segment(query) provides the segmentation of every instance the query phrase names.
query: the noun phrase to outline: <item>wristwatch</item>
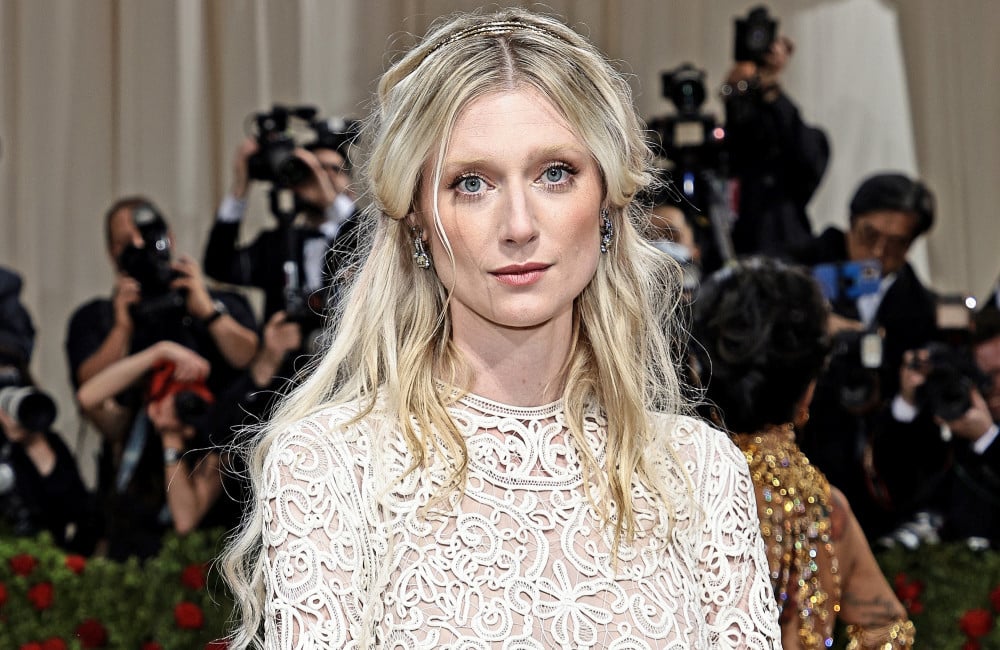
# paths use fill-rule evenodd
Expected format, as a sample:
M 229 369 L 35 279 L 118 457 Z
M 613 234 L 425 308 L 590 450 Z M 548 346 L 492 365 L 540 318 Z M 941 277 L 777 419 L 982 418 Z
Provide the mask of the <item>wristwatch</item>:
M 182 451 L 176 448 L 166 447 L 163 451 L 163 459 L 164 465 L 171 465 L 180 462 L 182 455 Z
M 225 304 L 220 299 L 215 299 L 213 302 L 213 313 L 206 318 L 202 320 L 203 325 L 209 326 L 223 315 L 228 314 L 228 310 Z

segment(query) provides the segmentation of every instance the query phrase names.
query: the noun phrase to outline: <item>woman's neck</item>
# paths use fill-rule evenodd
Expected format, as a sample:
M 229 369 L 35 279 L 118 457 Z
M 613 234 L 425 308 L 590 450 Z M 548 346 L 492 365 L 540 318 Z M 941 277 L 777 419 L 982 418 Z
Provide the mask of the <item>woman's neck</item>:
M 535 328 L 511 329 L 498 327 L 476 328 L 474 336 L 457 328 L 453 336 L 454 342 L 471 370 L 472 383 L 469 390 L 473 393 L 494 401 L 513 406 L 536 406 L 556 401 L 561 397 L 565 379 L 565 366 L 571 346 L 571 323 L 550 322 Z

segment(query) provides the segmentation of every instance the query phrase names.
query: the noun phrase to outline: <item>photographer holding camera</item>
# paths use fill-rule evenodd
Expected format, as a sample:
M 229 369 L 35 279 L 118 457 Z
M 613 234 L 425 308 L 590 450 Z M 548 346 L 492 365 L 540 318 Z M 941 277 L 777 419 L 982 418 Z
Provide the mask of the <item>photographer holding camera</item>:
M 107 249 L 116 277 L 112 298 L 92 300 L 76 310 L 70 320 L 66 344 L 73 385 L 77 387 L 112 363 L 159 340 L 177 341 L 206 356 L 217 370 L 212 379 L 221 384 L 247 366 L 256 352 L 257 338 L 253 316 L 245 299 L 233 293 L 208 291 L 198 263 L 188 256 L 172 257 L 173 239 L 165 220 L 152 203 L 143 197 L 130 197 L 116 201 L 105 215 Z
M 115 288 L 111 298 L 94 299 L 78 308 L 71 317 L 65 342 L 72 383 L 77 388 L 109 366 L 160 341 L 175 341 L 197 352 L 208 360 L 214 370 L 208 381 L 210 390 L 218 393 L 241 373 L 255 355 L 258 341 L 252 312 L 245 299 L 231 292 L 207 291 L 199 265 L 186 255 L 175 259 L 172 254 L 172 237 L 164 218 L 148 200 L 142 197 L 131 197 L 117 200 L 106 213 L 105 224 L 108 255 L 115 270 Z M 106 421 L 97 418 L 94 423 L 103 436 L 98 471 L 98 493 L 109 494 L 123 451 L 120 433 L 109 429 Z M 142 400 L 136 386 L 124 389 L 116 400 L 124 411 L 134 413 Z
M 318 328 L 319 318 L 325 311 L 327 297 L 323 292 L 346 266 L 346 262 L 357 248 L 357 211 L 351 187 L 349 149 L 353 136 L 353 121 L 313 120 L 315 110 L 309 107 L 288 108 L 276 105 L 272 112 L 256 115 L 257 135 L 241 142 L 234 157 L 231 189 L 219 207 L 204 255 L 205 272 L 220 281 L 263 289 L 265 296 L 264 321 L 282 309 L 291 320 L 302 322 L 308 330 Z M 271 209 L 278 222 L 275 228 L 263 231 L 247 246 L 238 248 L 239 229 L 244 216 L 250 183 L 255 180 L 271 183 Z M 303 147 L 296 144 L 285 131 L 292 116 L 307 121 L 315 138 Z
M 737 254 L 759 253 L 783 257 L 788 248 L 807 242 L 813 235 L 805 208 L 819 185 L 828 164 L 830 152 L 828 140 L 822 129 L 804 124 L 797 108 L 782 88 L 781 75 L 794 51 L 794 44 L 788 37 L 778 34 L 778 23 L 769 16 L 765 7 L 757 7 L 744 19 L 736 20 L 735 61 L 721 90 L 726 112 L 725 147 L 729 157 L 730 173 L 738 183 L 736 212 L 738 216 L 732 230 L 733 245 Z
M 908 520 L 919 520 L 924 512 L 942 513 L 941 533 L 945 538 L 970 540 L 971 545 L 1000 544 L 1000 445 L 997 441 L 1000 418 L 1000 311 L 986 307 L 976 314 L 971 329 L 968 349 L 938 344 L 906 352 L 900 374 L 900 391 L 891 404 L 890 417 L 877 442 L 874 459 L 888 479 L 892 495 L 907 507 Z M 923 466 L 932 466 L 940 476 L 934 493 L 924 494 L 922 477 L 912 475 Z
M 934 220 L 934 195 L 922 182 L 897 173 L 880 173 L 867 177 L 859 186 L 849 204 L 849 228 L 846 233 L 831 227 L 811 242 L 790 252 L 795 261 L 810 266 L 831 263 L 877 263 L 880 272 L 872 291 L 853 298 L 846 291 L 833 301 L 829 328 L 834 340 L 834 352 L 828 371 L 821 376 L 813 404 L 812 418 L 802 434 L 802 447 L 812 459 L 849 498 L 868 537 L 877 538 L 897 525 L 901 514 L 888 498 L 871 458 L 871 445 L 884 423 L 883 414 L 898 389 L 900 368 L 905 350 L 921 348 L 938 335 L 936 298 L 920 281 L 905 257 L 914 241 L 931 228 Z
M 163 533 L 170 528 L 182 535 L 197 528 L 217 501 L 222 491 L 219 452 L 210 446 L 208 424 L 214 397 L 205 382 L 211 369 L 207 360 L 188 348 L 171 341 L 160 341 L 138 352 L 114 362 L 85 382 L 77 392 L 77 400 L 86 415 L 123 443 L 123 452 L 107 503 L 108 556 L 117 560 L 133 556 L 144 558 L 157 553 Z M 137 384 L 143 387 L 142 404 L 135 410 L 123 408 L 114 397 Z
M 70 551 L 89 555 L 97 539 L 92 500 L 81 479 L 75 459 L 60 436 L 51 429 L 56 416 L 56 405 L 50 396 L 34 387 L 27 369 L 33 347 L 35 330 L 30 317 L 19 300 L 20 278 L 13 272 L 0 268 L 0 529 L 15 535 L 32 535 L 42 531 L 49 532 L 57 544 Z

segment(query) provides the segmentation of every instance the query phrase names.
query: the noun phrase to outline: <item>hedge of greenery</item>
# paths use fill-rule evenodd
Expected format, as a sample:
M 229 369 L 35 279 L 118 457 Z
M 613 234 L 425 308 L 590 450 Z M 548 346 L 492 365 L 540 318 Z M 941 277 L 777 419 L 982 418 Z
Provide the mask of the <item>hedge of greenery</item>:
M 159 555 L 142 563 L 133 560 L 122 563 L 106 559 L 64 554 L 48 537 L 0 539 L 0 648 L 7 650 L 58 650 L 104 648 L 115 650 L 223 650 L 227 644 L 222 640 L 233 605 L 211 563 L 218 553 L 220 534 L 215 531 L 194 533 L 185 537 L 168 536 Z
M 65 554 L 45 536 L 29 539 L 0 539 L 0 648 L 15 650 L 59 650 L 100 648 L 128 650 L 221 650 L 227 647 L 222 639 L 232 610 L 232 602 L 212 564 L 221 544 L 219 531 L 167 537 L 161 554 L 141 564 L 133 560 L 125 563 Z M 879 553 L 879 563 L 917 627 L 917 649 L 1000 650 L 1000 556 L 996 551 L 974 551 L 958 543 L 925 546 L 913 551 L 901 548 Z M 835 647 L 846 645 L 841 634 Z
M 1000 552 L 971 550 L 962 542 L 936 545 L 926 545 L 914 550 L 899 548 L 879 553 L 878 559 L 884 573 L 894 587 L 897 595 L 909 611 L 917 631 L 916 647 L 929 649 L 1000 650 L 1000 625 L 995 624 L 1000 612 Z

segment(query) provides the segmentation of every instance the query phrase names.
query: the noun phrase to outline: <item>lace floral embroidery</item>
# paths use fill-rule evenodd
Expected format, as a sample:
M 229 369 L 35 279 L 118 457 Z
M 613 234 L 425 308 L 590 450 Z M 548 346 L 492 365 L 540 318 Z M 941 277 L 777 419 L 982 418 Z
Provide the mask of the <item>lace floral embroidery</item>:
M 375 414 L 352 426 L 343 426 L 356 413 L 350 405 L 332 407 L 291 427 L 269 451 L 265 465 L 264 547 L 267 572 L 266 646 L 276 650 L 315 648 L 618 648 L 776 648 L 780 636 L 749 474 L 740 452 L 720 433 L 693 419 L 660 417 L 661 441 L 651 449 L 675 513 L 671 527 L 662 524 L 650 492 L 639 483 L 632 487 L 642 533 L 612 557 L 610 539 L 586 497 L 579 462 L 559 403 L 535 408 L 514 408 L 469 395 L 452 408 L 452 416 L 465 437 L 470 458 L 466 492 L 439 508 L 423 509 L 448 476 L 443 464 L 398 480 L 411 460 L 401 437 L 381 426 Z M 585 418 L 585 438 L 602 463 L 604 420 L 594 411 Z M 683 467 L 676 467 L 664 451 L 669 443 Z

